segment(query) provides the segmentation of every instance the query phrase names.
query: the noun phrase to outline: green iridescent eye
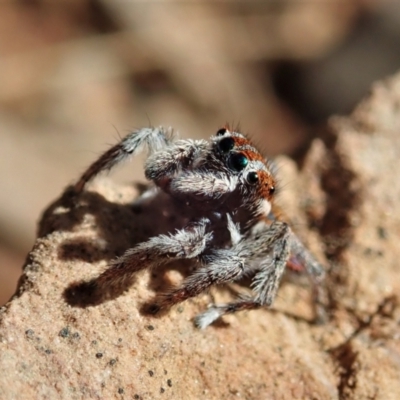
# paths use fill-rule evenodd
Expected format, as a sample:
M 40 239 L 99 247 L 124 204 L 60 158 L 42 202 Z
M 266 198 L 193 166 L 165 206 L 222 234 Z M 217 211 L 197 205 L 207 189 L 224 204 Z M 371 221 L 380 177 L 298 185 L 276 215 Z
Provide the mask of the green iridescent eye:
M 257 183 L 259 179 L 257 172 L 253 171 L 250 171 L 247 175 L 246 179 L 248 183 L 253 184 Z
M 231 137 L 226 137 L 220 141 L 218 145 L 220 150 L 224 153 L 227 153 L 234 148 L 235 144 L 234 139 Z
M 234 170 L 239 171 L 243 170 L 248 164 L 248 160 L 246 156 L 241 153 L 234 153 L 230 156 L 229 160 L 229 164 Z

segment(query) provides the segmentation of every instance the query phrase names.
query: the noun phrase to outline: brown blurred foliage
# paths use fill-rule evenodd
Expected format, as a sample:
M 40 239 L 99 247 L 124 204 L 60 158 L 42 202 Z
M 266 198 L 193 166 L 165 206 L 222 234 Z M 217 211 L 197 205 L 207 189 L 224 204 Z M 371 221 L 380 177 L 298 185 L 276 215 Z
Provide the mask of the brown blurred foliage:
M 35 237 L 35 226 L 41 211 L 68 184 L 105 148 L 132 129 L 150 124 L 172 126 L 184 137 L 207 137 L 225 122 L 240 124 L 243 130 L 255 137 L 269 155 L 280 153 L 297 154 L 319 130 L 314 128 L 334 112 L 347 112 L 366 91 L 372 81 L 396 70 L 400 64 L 400 51 L 397 45 L 400 35 L 400 8 L 396 2 L 380 2 L 371 0 L 259 1 L 147 1 L 77 0 L 27 0 L 0 3 L 0 168 L 1 178 L 0 205 L 0 305 L 13 293 L 24 257 Z M 124 168 L 118 178 L 130 181 L 141 179 L 140 164 L 136 163 Z

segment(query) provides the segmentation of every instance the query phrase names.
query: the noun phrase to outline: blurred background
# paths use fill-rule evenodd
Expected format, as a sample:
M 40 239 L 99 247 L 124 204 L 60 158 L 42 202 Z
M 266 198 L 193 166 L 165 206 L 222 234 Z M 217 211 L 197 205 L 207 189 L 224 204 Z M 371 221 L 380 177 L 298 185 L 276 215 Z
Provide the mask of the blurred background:
M 244 132 L 250 133 L 269 156 L 281 153 L 299 157 L 313 137 L 320 135 L 329 115 L 347 113 L 368 92 L 371 82 L 395 72 L 400 66 L 400 2 L 377 0 L 244 0 L 240 1 L 96 0 L 2 0 L 0 6 L 0 305 L 7 301 L 14 291 L 26 255 L 34 241 L 37 222 L 43 209 L 105 149 L 133 129 L 151 125 L 173 126 L 182 137 L 207 138 L 225 123 L 239 124 Z M 140 163 L 131 163 L 117 173 L 115 179 L 131 182 L 142 177 Z

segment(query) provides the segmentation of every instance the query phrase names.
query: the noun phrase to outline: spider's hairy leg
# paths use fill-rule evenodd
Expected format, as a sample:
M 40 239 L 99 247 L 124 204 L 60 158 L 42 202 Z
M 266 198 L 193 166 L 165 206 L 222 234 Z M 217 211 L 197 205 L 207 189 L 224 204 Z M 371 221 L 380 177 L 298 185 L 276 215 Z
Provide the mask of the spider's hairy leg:
M 213 322 L 225 314 L 237 312 L 243 310 L 247 310 L 259 308 L 263 306 L 270 306 L 274 300 L 290 254 L 290 229 L 286 223 L 276 221 L 270 226 L 265 226 L 263 230 L 258 229 L 255 236 L 254 234 L 241 241 L 236 247 L 240 250 L 240 254 L 246 254 L 246 258 L 249 263 L 255 262 L 259 264 L 258 267 L 259 271 L 255 276 L 252 284 L 255 293 L 255 297 L 244 297 L 237 301 L 231 303 L 220 305 L 213 305 L 206 311 L 195 318 L 195 325 L 202 329 L 206 327 Z
M 324 293 L 321 283 L 324 277 L 324 271 L 322 266 L 318 263 L 285 222 L 274 221 L 270 227 L 265 227 L 264 231 L 258 229 L 255 236 L 251 235 L 237 245 L 248 251 L 247 258 L 251 263 L 251 260 L 261 260 L 259 266 L 260 271 L 255 276 L 252 284 L 255 294 L 254 298 L 247 297 L 243 298 L 238 301 L 221 305 L 213 305 L 208 310 L 196 317 L 195 323 L 200 328 L 204 328 L 225 314 L 237 312 L 243 310 L 249 310 L 271 305 L 275 299 L 279 285 L 289 258 L 294 257 L 303 265 L 311 280 L 313 287 L 314 303 L 317 321 L 325 319 L 324 309 L 320 300 Z
M 290 236 L 291 250 L 291 254 L 304 268 L 308 274 L 312 277 L 318 282 L 322 282 L 325 276 L 325 272 L 322 266 L 313 256 L 310 252 L 303 244 L 295 233 L 291 232 Z
M 131 133 L 124 138 L 117 144 L 109 149 L 84 172 L 78 181 L 74 186 L 74 190 L 76 193 L 80 193 L 88 182 L 100 173 L 111 169 L 128 158 L 140 152 L 144 147 L 148 147 L 149 155 L 169 145 L 173 141 L 171 129 L 165 129 L 161 127 L 156 128 L 143 128 Z
M 223 197 L 231 193 L 236 189 L 238 181 L 237 176 L 230 176 L 225 174 L 206 171 L 185 171 L 175 178 L 167 190 L 175 197 L 188 198 L 203 201 L 221 201 Z
M 308 276 L 312 289 L 315 318 L 315 323 L 324 322 L 327 318 L 326 312 L 327 300 L 327 295 L 324 283 L 325 273 L 324 267 L 317 261 L 311 253 L 304 245 L 296 234 L 290 229 L 290 259 L 288 260 L 287 267 L 298 272 L 306 272 Z M 284 220 L 285 216 L 282 210 L 274 204 L 271 214 L 273 219 L 278 220 Z
M 180 287 L 170 292 L 163 295 L 160 299 L 153 307 L 153 311 L 156 312 L 164 308 L 168 308 L 189 298 L 194 297 L 203 292 L 211 286 L 231 282 L 241 278 L 244 273 L 244 259 L 235 252 L 229 249 L 215 249 L 210 254 L 199 257 L 203 266 L 196 271 L 190 276 L 184 280 Z
M 326 306 L 326 292 L 323 283 L 325 276 L 325 271 L 322 265 L 318 262 L 295 234 L 292 231 L 290 236 L 291 256 L 303 267 L 307 274 L 312 287 L 314 311 L 315 313 L 315 322 L 318 323 L 324 322 L 327 318 L 325 310 Z
M 204 218 L 195 223 L 192 223 L 185 228 L 178 231 L 174 234 L 156 236 L 126 251 L 124 255 L 115 260 L 108 269 L 103 272 L 100 276 L 87 282 L 76 284 L 69 288 L 67 295 L 70 303 L 75 303 L 74 298 L 81 295 L 85 296 L 87 304 L 97 304 L 105 300 L 115 298 L 120 295 L 132 285 L 135 273 L 143 269 L 156 267 L 171 261 L 178 259 L 191 259 L 196 257 L 201 254 L 212 239 L 212 233 L 207 233 L 206 229 L 209 224 L 209 220 Z
M 184 170 L 192 168 L 209 150 L 207 141 L 203 140 L 188 140 L 178 140 L 174 142 L 173 146 L 170 146 L 152 155 L 146 160 L 145 167 L 145 175 L 147 179 L 154 181 L 157 185 L 162 186 L 166 185 L 164 181 L 175 177 L 176 174 Z
M 200 269 L 184 280 L 180 287 L 162 296 L 161 300 L 153 306 L 154 313 L 162 308 L 166 308 L 192 297 L 196 296 L 215 284 L 221 284 L 233 281 L 241 278 L 244 273 L 244 258 L 239 255 L 236 246 L 240 240 L 241 236 L 239 230 L 239 226 L 232 221 L 230 214 L 226 214 L 229 232 L 230 232 L 233 249 L 215 249 L 206 255 L 200 255 L 199 259 L 203 265 Z

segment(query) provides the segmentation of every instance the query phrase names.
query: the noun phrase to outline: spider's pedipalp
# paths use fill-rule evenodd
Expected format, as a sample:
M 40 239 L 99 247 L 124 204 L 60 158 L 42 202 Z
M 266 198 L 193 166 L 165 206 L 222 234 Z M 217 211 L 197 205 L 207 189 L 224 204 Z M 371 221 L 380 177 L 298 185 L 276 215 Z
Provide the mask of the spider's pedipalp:
M 234 223 L 230 214 L 227 214 L 227 227 L 230 233 L 231 241 L 233 246 L 237 245 L 240 241 L 242 238 L 242 236 L 240 232 L 240 225 Z

